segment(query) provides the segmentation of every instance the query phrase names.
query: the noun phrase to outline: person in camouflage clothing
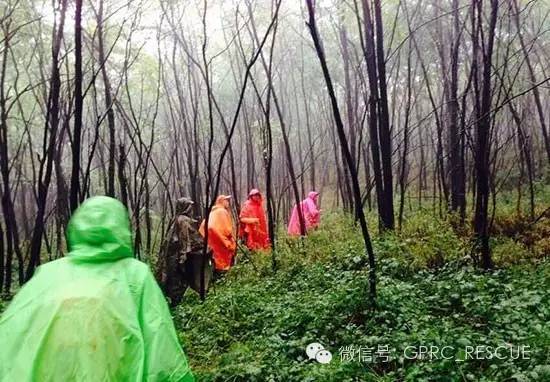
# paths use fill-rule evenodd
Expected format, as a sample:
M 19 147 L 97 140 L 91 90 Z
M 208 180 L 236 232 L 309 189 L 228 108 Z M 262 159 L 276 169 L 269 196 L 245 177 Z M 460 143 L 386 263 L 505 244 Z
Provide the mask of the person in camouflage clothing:
M 183 295 L 189 286 L 200 294 L 201 272 L 204 240 L 198 233 L 198 221 L 191 216 L 193 201 L 185 196 L 176 200 L 176 215 L 172 221 L 160 251 L 155 273 L 158 282 L 166 297 L 170 298 L 171 306 L 176 306 L 181 302 Z M 212 274 L 212 268 L 211 253 L 207 251 L 207 257 L 205 266 L 204 289 L 206 293 Z

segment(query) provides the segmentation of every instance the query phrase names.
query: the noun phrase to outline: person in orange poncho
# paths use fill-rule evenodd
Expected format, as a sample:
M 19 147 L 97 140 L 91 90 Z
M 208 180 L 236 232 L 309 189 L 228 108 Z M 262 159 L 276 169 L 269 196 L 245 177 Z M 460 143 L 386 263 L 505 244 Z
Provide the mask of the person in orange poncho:
M 228 271 L 232 263 L 236 248 L 236 241 L 233 235 L 233 223 L 229 207 L 229 200 L 232 196 L 220 195 L 216 200 L 216 202 L 209 214 L 208 231 L 208 246 L 212 249 L 215 268 L 216 271 Z M 205 220 L 203 220 L 200 227 L 199 232 L 204 238 L 205 235 Z
M 239 229 L 239 236 L 250 250 L 262 250 L 270 248 L 270 240 L 268 234 L 266 218 L 263 206 L 263 199 L 260 191 L 256 189 L 252 189 L 242 207 L 239 218 L 240 222 Z

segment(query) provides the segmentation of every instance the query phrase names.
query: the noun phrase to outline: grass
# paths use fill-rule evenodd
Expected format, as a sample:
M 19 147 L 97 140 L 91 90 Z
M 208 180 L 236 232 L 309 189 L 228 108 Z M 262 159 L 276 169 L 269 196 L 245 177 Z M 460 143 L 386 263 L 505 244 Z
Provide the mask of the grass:
M 423 212 L 409 218 L 402 232 L 375 237 L 374 242 L 378 260 L 378 309 L 372 310 L 368 302 L 368 274 L 359 233 L 349 220 L 339 215 L 326 216 L 322 228 L 302 242 L 290 241 L 282 243 L 277 253 L 279 269 L 276 273 L 271 272 L 269 255 L 256 254 L 253 259 L 258 272 L 247 262 L 239 263 L 227 277 L 216 284 L 206 301 L 200 302 L 194 294 L 188 294 L 183 304 L 173 311 L 177 327 L 194 371 L 200 381 L 451 381 L 550 380 L 550 303 L 547 290 L 550 283 L 550 268 L 546 254 L 538 254 L 526 248 L 518 249 L 511 238 L 499 237 L 493 241 L 493 250 L 501 265 L 515 256 L 512 264 L 490 272 L 482 272 L 471 265 L 468 254 L 468 240 L 455 234 L 450 224 Z M 529 346 L 529 359 L 464 359 L 467 346 Z M 407 346 L 448 346 L 446 355 L 453 359 L 406 359 L 404 352 Z M 307 359 L 305 348 L 310 342 L 320 342 L 333 353 L 332 363 L 325 365 Z M 363 350 L 364 361 L 342 362 L 339 352 L 344 345 Z M 368 355 L 379 350 L 389 349 L 389 360 L 379 358 L 369 361 Z
M 175 323 L 193 370 L 199 381 L 543 381 L 550 380 L 550 303 L 548 289 L 550 282 L 550 218 L 531 226 L 523 213 L 517 213 L 513 198 L 503 194 L 494 220 L 491 244 L 496 270 L 483 272 L 473 266 L 469 253 L 471 232 L 454 230 L 452 220 L 437 218 L 431 208 L 407 211 L 406 222 L 400 231 L 378 235 L 372 232 L 377 261 L 378 290 L 377 309 L 373 310 L 368 299 L 368 269 L 360 233 L 349 218 L 340 214 L 325 214 L 321 228 L 302 241 L 281 238 L 276 254 L 278 271 L 272 272 L 270 255 L 254 254 L 251 261 L 242 258 L 225 278 L 217 282 L 205 302 L 201 302 L 194 293 L 188 292 L 183 303 L 173 311 Z M 509 354 L 501 359 L 467 359 L 466 350 L 479 345 L 513 347 L 517 358 L 517 346 L 529 346 L 529 359 L 512 359 Z M 332 362 L 323 365 L 307 358 L 305 348 L 310 342 L 320 342 L 333 354 Z M 414 357 L 410 350 L 422 346 L 447 346 L 444 359 Z M 537 195 L 538 213 L 550 204 L 550 187 L 544 187 Z M 350 361 L 342 360 L 340 352 L 346 346 L 360 352 Z M 372 231 L 376 231 L 376 214 L 371 213 L 368 220 Z M 0 298 L 0 312 L 7 306 Z

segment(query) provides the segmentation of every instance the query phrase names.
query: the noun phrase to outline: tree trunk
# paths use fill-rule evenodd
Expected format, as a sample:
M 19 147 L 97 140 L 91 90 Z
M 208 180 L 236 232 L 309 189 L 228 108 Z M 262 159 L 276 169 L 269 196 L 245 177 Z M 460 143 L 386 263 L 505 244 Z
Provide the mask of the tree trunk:
M 401 157 L 401 163 L 399 183 L 400 191 L 399 215 L 398 222 L 399 229 L 402 228 L 404 208 L 405 194 L 407 179 L 407 160 L 409 141 L 409 121 L 411 108 L 412 88 L 411 58 L 412 52 L 412 44 L 410 41 L 407 58 L 407 96 L 405 110 L 405 118 L 403 134 L 403 145 Z
M 483 41 L 481 46 L 482 52 L 482 58 L 481 91 L 479 91 L 479 75 L 476 63 L 476 74 L 474 78 L 474 88 L 476 92 L 476 112 L 475 134 L 476 138 L 475 147 L 476 191 L 476 199 L 474 221 L 474 230 L 483 268 L 487 269 L 493 267 L 489 244 L 488 219 L 489 179 L 490 175 L 489 162 L 490 147 L 489 136 L 491 121 L 491 89 L 492 59 L 498 8 L 498 0 L 491 0 L 491 7 L 490 24 L 487 33 L 487 41 Z M 475 17 L 477 7 L 477 21 L 478 25 L 473 35 L 474 41 L 474 60 L 478 59 L 480 46 L 479 39 L 486 40 L 481 28 L 483 16 L 482 0 L 473 0 L 473 17 Z
M 10 40 L 13 32 L 9 28 L 10 23 L 3 27 L 4 31 L 2 55 L 2 64 L 0 68 L 0 172 L 2 176 L 2 194 L 1 198 L 2 210 L 6 228 L 7 258 L 5 284 L 5 292 L 10 294 L 12 277 L 12 261 L 14 251 L 19 261 L 19 281 L 22 285 L 23 279 L 22 258 L 20 248 L 19 237 L 19 233 L 16 219 L 10 179 L 10 170 L 8 132 L 8 101 L 5 89 L 8 54 L 10 47 Z
M 43 152 L 38 177 L 37 210 L 31 243 L 30 254 L 25 276 L 27 280 L 31 278 L 37 265 L 40 263 L 40 255 L 43 232 L 44 232 L 44 221 L 47 197 L 52 173 L 53 162 L 55 158 L 55 145 L 57 138 L 57 131 L 59 123 L 60 105 L 60 96 L 61 82 L 59 64 L 59 55 L 63 36 L 65 17 L 67 5 L 67 0 L 60 0 L 60 20 L 56 32 L 54 24 L 54 39 L 52 53 L 52 72 L 50 82 L 50 89 L 48 98 L 47 115 L 44 131 L 44 141 Z
M 376 59 L 373 24 L 368 0 L 363 0 L 363 10 L 365 34 L 364 53 L 367 70 L 369 89 L 368 107 L 369 117 L 369 126 L 370 142 L 372 158 L 372 165 L 374 176 L 378 210 L 379 214 L 379 229 L 382 231 L 390 227 L 390 223 L 384 197 L 384 186 L 381 160 L 378 125 L 379 121 L 378 104 L 379 100 L 378 77 L 376 69 Z
M 514 13 L 514 18 L 517 29 L 517 33 L 523 52 L 523 56 L 527 65 L 529 78 L 533 86 L 538 83 L 537 82 L 531 61 L 531 53 L 527 50 L 524 39 L 522 34 L 520 20 L 519 16 L 520 12 L 518 5 L 517 0 L 513 0 Z M 548 163 L 550 164 L 550 140 L 542 103 L 538 87 L 536 85 L 532 90 L 539 119 Z
M 124 145 L 120 143 L 119 148 L 118 173 L 118 177 L 120 189 L 120 195 L 121 201 L 126 208 L 130 207 L 129 206 L 128 201 L 128 188 L 127 179 L 125 174 L 126 160 L 126 150 Z
M 461 32 L 459 24 L 459 15 L 458 0 L 453 0 L 452 4 L 454 28 L 450 50 L 450 81 L 448 85 L 447 96 L 447 109 L 449 140 L 449 164 L 451 196 L 451 211 L 455 212 L 463 209 L 465 205 L 465 181 L 463 165 L 464 161 L 461 156 L 462 152 L 461 148 L 462 144 L 458 123 L 458 81 L 459 49 L 461 36 Z
M 4 266 L 5 256 L 4 235 L 4 231 L 1 222 L 0 223 L 0 293 L 1 295 L 3 289 L 4 283 L 4 276 L 5 264 Z
M 305 237 L 306 231 L 306 225 L 300 205 L 301 199 L 296 178 L 296 177 L 290 144 L 288 135 L 288 131 L 280 104 L 274 87 L 272 78 L 268 76 L 267 85 L 271 90 L 270 90 L 273 101 L 281 127 L 285 152 L 286 156 L 287 167 L 289 174 L 294 198 L 297 206 L 297 210 L 299 218 L 301 235 Z M 251 17 L 251 27 L 254 38 L 257 43 L 260 42 L 253 17 Z M 268 73 L 268 66 L 262 51 L 260 51 L 259 54 L 264 70 Z M 249 6 L 248 10 L 250 15 L 252 11 Z M 277 23 L 275 23 L 275 30 L 276 32 Z
M 74 101 L 75 105 L 74 112 L 74 128 L 72 136 L 72 164 L 70 190 L 70 207 L 72 213 L 78 207 L 80 196 L 80 181 L 79 177 L 80 171 L 81 141 L 83 117 L 83 104 L 82 83 L 83 79 L 82 64 L 82 28 L 81 24 L 82 14 L 82 0 L 75 0 L 75 86 Z
M 360 224 L 365 246 L 365 250 L 368 256 L 369 266 L 369 291 L 372 307 L 376 306 L 376 281 L 375 260 L 374 253 L 361 200 L 361 193 L 356 168 L 349 149 L 344 127 L 337 102 L 336 96 L 326 61 L 325 56 L 317 30 L 312 0 L 306 0 L 309 16 L 309 20 L 307 24 L 313 40 L 316 52 L 320 62 L 328 92 L 330 97 L 337 131 L 340 142 L 348 169 L 350 173 L 354 197 L 355 212 Z
M 115 120 L 111 90 L 111 86 L 107 71 L 107 70 L 104 42 L 103 21 L 103 10 L 104 0 L 99 0 L 99 8 L 97 16 L 98 49 L 99 58 L 99 62 L 101 66 L 101 71 L 104 87 L 105 106 L 107 113 L 107 121 L 109 136 L 109 155 L 107 177 L 107 195 L 115 198 L 115 158 L 116 152 L 115 129 Z
M 384 189 L 383 200 L 385 207 L 385 216 L 384 225 L 385 229 L 394 229 L 393 189 L 392 164 L 392 150 L 391 135 L 389 123 L 389 118 L 385 62 L 383 36 L 383 25 L 380 0 L 374 0 L 374 8 L 376 31 L 376 57 L 378 73 L 379 89 L 379 95 L 380 97 L 378 106 L 379 116 L 378 120 L 379 124 L 379 129 L 380 149 L 382 164 Z M 367 4 L 366 0 L 362 4 Z

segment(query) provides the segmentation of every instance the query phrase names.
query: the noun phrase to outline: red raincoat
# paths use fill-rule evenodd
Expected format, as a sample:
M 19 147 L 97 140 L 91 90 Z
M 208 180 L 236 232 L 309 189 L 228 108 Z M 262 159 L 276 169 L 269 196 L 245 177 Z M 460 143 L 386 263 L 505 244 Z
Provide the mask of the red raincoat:
M 254 250 L 268 249 L 270 246 L 270 241 L 268 233 L 266 217 L 263 207 L 263 200 L 258 190 L 255 189 L 250 192 L 249 197 L 244 203 L 241 210 L 239 219 L 248 218 L 258 219 L 258 224 L 252 224 L 246 223 L 240 220 L 239 229 L 239 236 L 246 244 L 249 249 Z M 252 198 L 253 195 L 259 195 L 261 199 L 257 201 Z

